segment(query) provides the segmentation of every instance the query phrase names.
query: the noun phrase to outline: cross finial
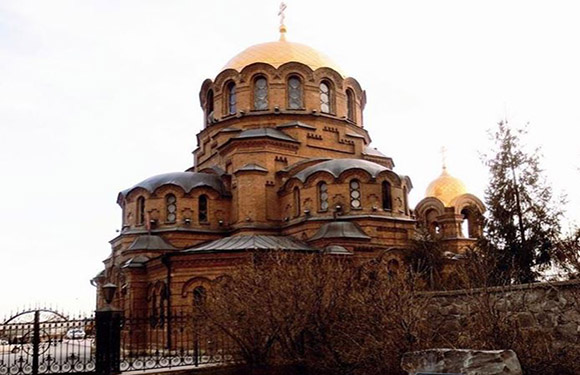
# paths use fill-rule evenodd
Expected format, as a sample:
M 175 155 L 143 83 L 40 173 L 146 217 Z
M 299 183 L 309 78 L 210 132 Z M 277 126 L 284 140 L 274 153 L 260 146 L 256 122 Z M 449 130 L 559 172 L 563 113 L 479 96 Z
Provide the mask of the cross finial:
M 285 40 L 286 27 L 284 23 L 285 17 L 285 13 L 284 13 L 287 7 L 287 5 L 283 2 L 281 2 L 280 5 L 279 9 L 278 16 L 280 16 L 280 24 L 279 28 L 280 34 L 280 40 L 285 42 L 286 38 Z
M 442 146 L 440 152 L 441 152 L 442 164 L 442 169 L 445 170 L 447 169 L 447 148 L 444 146 Z

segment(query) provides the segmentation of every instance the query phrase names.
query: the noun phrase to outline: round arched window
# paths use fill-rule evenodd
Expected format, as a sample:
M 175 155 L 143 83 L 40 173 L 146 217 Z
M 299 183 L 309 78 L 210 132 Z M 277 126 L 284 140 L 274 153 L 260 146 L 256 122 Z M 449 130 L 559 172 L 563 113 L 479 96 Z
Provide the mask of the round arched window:
M 303 109 L 302 93 L 301 80 L 296 76 L 292 76 L 288 81 L 288 105 L 290 109 Z
M 198 199 L 198 219 L 200 223 L 207 223 L 208 221 L 208 199 L 206 195 L 200 195 Z
M 361 198 L 360 183 L 359 181 L 355 179 L 350 181 L 350 198 L 351 208 L 356 209 L 360 209 L 362 205 L 361 204 Z
M 177 207 L 176 202 L 176 198 L 174 194 L 168 194 L 166 197 L 166 221 L 169 223 L 174 223 L 176 220 Z
M 319 183 L 318 187 L 319 201 L 319 210 L 322 211 L 327 211 L 329 206 L 328 203 L 328 187 L 325 181 Z
M 347 119 L 356 122 L 355 105 L 355 99 L 353 91 L 349 88 L 346 92 L 347 98 Z
M 145 222 L 145 198 L 141 195 L 137 200 L 137 225 L 143 225 Z
M 254 109 L 259 110 L 264 110 L 268 109 L 268 89 L 267 82 L 266 78 L 262 77 L 257 77 L 254 82 Z
M 322 113 L 330 113 L 331 111 L 331 102 L 330 94 L 331 96 L 330 88 L 329 84 L 325 81 L 322 81 L 319 86 L 320 90 L 320 109 Z
M 227 87 L 227 104 L 228 114 L 235 114 L 236 112 L 236 86 L 234 82 L 230 82 Z

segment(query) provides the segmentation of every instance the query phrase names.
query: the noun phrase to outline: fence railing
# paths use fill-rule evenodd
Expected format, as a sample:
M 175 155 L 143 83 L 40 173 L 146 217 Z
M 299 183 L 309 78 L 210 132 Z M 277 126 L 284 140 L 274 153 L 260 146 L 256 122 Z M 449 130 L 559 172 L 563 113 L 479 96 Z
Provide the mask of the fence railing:
M 121 340 L 120 370 L 125 371 L 187 366 L 197 367 L 203 365 L 233 362 L 236 358 L 235 346 L 232 340 L 217 329 L 213 329 L 198 316 L 185 312 L 175 312 L 169 316 L 154 316 L 137 314 L 125 316 L 122 323 Z
M 0 324 L 0 375 L 15 374 L 33 374 L 76 373 L 91 372 L 95 371 L 95 351 L 94 318 L 80 318 L 70 319 L 49 310 L 33 310 L 23 312 Z
M 38 309 L 20 313 L 0 324 L 0 375 L 28 375 L 74 373 L 95 373 L 99 375 L 108 375 L 126 371 L 136 371 L 189 366 L 193 367 L 232 363 L 238 358 L 234 342 L 222 332 L 203 321 L 200 316 L 189 312 L 175 312 L 167 316 L 150 315 L 137 313 L 124 315 L 119 311 L 105 309 L 97 311 L 95 317 L 71 319 L 54 311 Z

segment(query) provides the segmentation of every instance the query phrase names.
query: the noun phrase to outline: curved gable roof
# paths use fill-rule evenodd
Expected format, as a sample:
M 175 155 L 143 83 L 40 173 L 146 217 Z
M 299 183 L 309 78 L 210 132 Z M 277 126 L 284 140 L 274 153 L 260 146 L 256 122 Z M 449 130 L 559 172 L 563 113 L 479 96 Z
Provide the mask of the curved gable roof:
M 384 166 L 366 160 L 356 159 L 334 159 L 317 164 L 304 169 L 292 177 L 297 178 L 304 183 L 311 175 L 320 172 L 327 172 L 337 178 L 344 172 L 351 169 L 361 169 L 367 172 L 373 177 L 377 177 L 378 174 L 389 169 Z
M 144 180 L 130 188 L 122 191 L 119 193 L 120 197 L 125 197 L 132 191 L 138 188 L 142 188 L 152 193 L 158 188 L 165 185 L 174 185 L 180 187 L 187 193 L 193 189 L 199 187 L 208 187 L 214 189 L 222 195 L 227 195 L 227 191 L 225 186 L 220 178 L 214 174 L 195 172 L 174 172 L 157 175 Z

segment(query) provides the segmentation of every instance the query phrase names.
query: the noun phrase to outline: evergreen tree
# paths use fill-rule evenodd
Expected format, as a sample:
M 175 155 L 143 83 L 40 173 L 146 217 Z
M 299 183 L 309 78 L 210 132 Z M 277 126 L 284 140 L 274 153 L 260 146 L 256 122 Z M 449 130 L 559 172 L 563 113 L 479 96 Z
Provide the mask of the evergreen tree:
M 536 280 L 540 272 L 549 266 L 556 250 L 557 239 L 560 232 L 560 218 L 562 214 L 562 202 L 555 202 L 551 188 L 546 181 L 539 163 L 540 155 L 538 148 L 532 153 L 525 153 L 520 138 L 528 133 L 525 129 L 511 129 L 506 122 L 500 122 L 497 130 L 492 137 L 494 144 L 492 155 L 488 155 L 485 162 L 490 172 L 490 181 L 485 193 L 485 199 L 488 210 L 488 221 L 486 227 L 486 237 L 488 244 L 499 257 L 500 272 L 514 281 L 524 283 Z

